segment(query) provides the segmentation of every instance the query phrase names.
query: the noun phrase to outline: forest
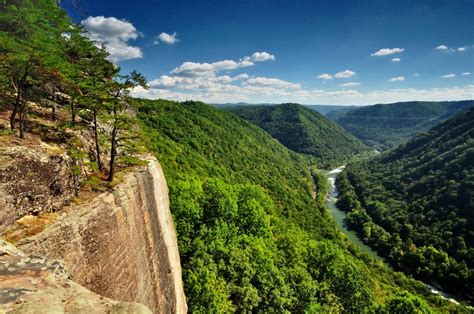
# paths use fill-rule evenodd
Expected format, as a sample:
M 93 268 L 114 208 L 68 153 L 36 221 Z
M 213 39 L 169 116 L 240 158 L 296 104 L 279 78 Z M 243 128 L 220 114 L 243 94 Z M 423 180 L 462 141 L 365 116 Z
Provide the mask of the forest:
M 315 157 L 318 161 L 320 168 L 329 168 L 333 166 L 337 166 L 349 160 L 356 155 L 366 152 L 367 148 L 360 141 L 333 122 L 327 119 L 319 113 L 315 111 L 298 104 L 282 104 L 278 105 L 265 105 L 238 107 L 230 107 L 227 110 L 246 120 L 251 122 L 265 130 L 284 145 L 293 151 Z
M 337 183 L 340 194 L 337 206 L 348 212 L 348 222 L 370 244 L 399 268 L 408 271 L 424 281 L 439 285 L 448 291 L 464 298 L 472 300 L 474 296 L 473 241 L 474 175 L 474 107 L 467 112 L 460 114 L 418 136 L 394 150 L 375 158 L 350 164 L 338 179 Z
M 170 188 L 171 206 L 177 229 L 182 262 L 185 291 L 192 313 L 211 308 L 216 311 L 262 311 L 285 312 L 358 311 L 397 312 L 388 309 L 408 309 L 428 314 L 433 308 L 456 311 L 456 307 L 430 293 L 422 283 L 391 271 L 369 256 L 361 254 L 339 231 L 324 206 L 327 183 L 314 166 L 315 161 L 311 157 L 291 152 L 263 130 L 229 113 L 198 102 L 174 102 L 162 100 L 136 100 L 145 144 L 162 162 Z M 312 179 L 317 183 L 316 199 L 312 199 Z

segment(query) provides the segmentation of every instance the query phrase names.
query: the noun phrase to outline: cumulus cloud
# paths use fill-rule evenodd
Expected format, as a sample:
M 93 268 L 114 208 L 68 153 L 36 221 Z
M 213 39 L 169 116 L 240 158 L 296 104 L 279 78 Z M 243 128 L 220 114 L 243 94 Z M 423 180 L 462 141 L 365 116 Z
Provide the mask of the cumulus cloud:
M 241 74 L 240 74 L 232 78 L 233 81 L 244 80 L 249 78 L 249 75 L 245 73 Z
M 391 61 L 394 62 L 399 62 L 402 60 L 399 58 L 392 58 Z
M 275 60 L 275 56 L 267 52 L 255 52 L 252 56 L 243 58 L 245 61 L 256 62 L 260 62 L 269 61 L 269 60 L 273 61 Z
M 317 76 L 319 79 L 330 80 L 334 78 L 349 78 L 355 75 L 357 73 L 346 69 L 346 70 L 338 72 L 334 74 L 329 74 L 327 73 L 321 74 Z
M 450 73 L 452 74 L 447 74 L 442 76 L 442 78 L 452 78 L 456 77 L 456 74 L 454 74 Z
M 435 48 L 435 49 L 441 51 L 445 51 L 449 49 L 446 45 L 440 45 L 436 47 Z
M 463 72 L 462 75 L 467 76 L 472 74 L 469 72 Z
M 466 50 L 466 48 L 464 47 L 459 47 L 457 50 L 460 52 L 465 52 Z
M 393 77 L 388 80 L 390 82 L 398 82 L 403 81 L 406 79 L 402 76 L 397 76 L 399 77 Z
M 175 32 L 172 34 L 170 34 L 163 32 L 156 36 L 154 42 L 155 45 L 160 43 L 161 42 L 166 43 L 164 44 L 172 45 L 180 41 L 179 40 L 177 37 L 179 35 Z
M 204 76 L 215 76 L 217 72 L 225 71 L 229 71 L 234 70 L 245 67 L 253 66 L 255 64 L 253 62 L 245 61 L 223 60 L 212 63 L 204 63 L 186 62 L 177 67 L 171 71 L 171 75 L 172 74 L 179 76 L 189 77 Z
M 374 53 L 371 54 L 371 56 L 382 56 L 391 55 L 396 53 L 400 53 L 404 51 L 406 49 L 402 48 L 384 48 L 380 49 Z
M 352 87 L 361 85 L 361 83 L 355 82 L 349 82 L 347 83 L 339 84 L 339 86 L 344 87 Z
M 319 74 L 318 78 L 326 80 L 329 80 L 333 78 L 334 77 L 330 74 L 325 73 L 320 75 Z
M 186 62 L 177 67 L 171 71 L 171 75 L 187 77 L 208 76 L 214 76 L 218 73 L 224 71 L 230 71 L 252 66 L 254 66 L 256 62 L 262 62 L 272 60 L 276 60 L 274 56 L 266 52 L 256 52 L 250 57 L 244 57 L 238 61 L 232 60 L 224 60 L 211 63 L 204 63 Z
M 335 78 L 349 78 L 355 75 L 356 73 L 350 70 L 345 69 L 347 70 L 339 72 L 334 75 Z
M 89 17 L 81 22 L 81 24 L 84 28 L 88 37 L 92 40 L 100 44 L 104 44 L 107 50 L 110 54 L 108 58 L 113 62 L 144 57 L 140 48 L 129 45 L 129 41 L 137 39 L 140 35 L 137 29 L 130 22 L 112 17 L 97 16 L 95 17 Z
M 298 89 L 300 88 L 300 84 L 289 82 L 279 79 L 275 78 L 259 77 L 254 77 L 256 78 L 251 78 L 246 81 L 244 85 L 257 86 L 261 86 L 278 88 L 291 89 Z

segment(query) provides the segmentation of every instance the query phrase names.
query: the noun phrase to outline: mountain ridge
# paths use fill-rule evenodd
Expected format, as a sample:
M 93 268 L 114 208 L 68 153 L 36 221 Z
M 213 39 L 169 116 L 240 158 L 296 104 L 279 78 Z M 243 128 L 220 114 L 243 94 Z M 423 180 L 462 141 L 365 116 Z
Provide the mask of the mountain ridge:
M 327 119 L 321 114 L 302 105 L 290 103 L 271 106 L 259 106 L 227 108 L 227 110 L 248 121 L 249 121 L 262 128 L 288 148 L 296 152 L 301 153 L 315 157 L 323 167 L 339 165 L 349 160 L 352 156 L 362 153 L 366 150 L 365 146 L 335 123 Z

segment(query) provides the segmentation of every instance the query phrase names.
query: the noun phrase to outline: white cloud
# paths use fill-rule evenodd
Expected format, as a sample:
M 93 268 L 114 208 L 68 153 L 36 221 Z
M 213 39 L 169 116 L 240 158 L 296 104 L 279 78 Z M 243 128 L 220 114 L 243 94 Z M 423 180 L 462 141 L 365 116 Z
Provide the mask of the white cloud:
M 163 32 L 156 36 L 155 39 L 154 44 L 158 44 L 161 42 L 166 43 L 164 44 L 172 45 L 180 41 L 179 40 L 177 37 L 179 35 L 175 32 L 172 34 L 170 34 Z
M 347 70 L 339 72 L 334 75 L 335 78 L 349 78 L 355 75 L 356 73 L 350 70 Z
M 109 59 L 113 62 L 138 58 L 142 58 L 143 56 L 141 49 L 128 44 L 129 41 L 137 39 L 140 35 L 136 28 L 130 22 L 112 17 L 97 16 L 95 17 L 89 17 L 81 22 L 87 32 L 87 36 L 92 40 L 100 44 L 105 44 L 106 48 L 109 53 Z
M 390 82 L 396 82 L 405 81 L 405 78 L 403 76 L 399 76 L 397 77 L 393 77 L 388 80 Z
M 233 60 L 224 60 L 211 63 L 202 63 L 186 62 L 175 68 L 171 73 L 178 76 L 190 77 L 203 76 L 215 76 L 217 72 L 234 70 L 245 67 L 252 66 L 255 64 L 251 62 L 237 62 Z
M 243 58 L 245 61 L 258 62 L 262 62 L 270 60 L 273 61 L 275 60 L 275 56 L 267 52 L 255 52 L 252 56 Z
M 329 74 L 325 73 L 320 75 L 319 74 L 318 78 L 326 80 L 329 80 L 333 78 L 333 76 Z
M 241 80 L 245 80 L 249 78 L 249 75 L 245 73 L 238 75 L 232 78 L 233 81 Z
M 472 74 L 469 72 L 463 72 L 462 75 L 467 76 Z
M 341 71 L 334 74 L 329 74 L 327 73 L 321 74 L 317 76 L 319 79 L 330 80 L 334 78 L 349 78 L 355 75 L 357 73 L 346 69 L 345 71 Z
M 445 74 L 447 75 L 443 75 L 442 78 L 452 78 L 456 77 L 456 74 Z
M 413 74 L 414 77 L 418 77 L 421 75 L 418 73 Z
M 434 48 L 437 50 L 444 51 L 445 51 L 449 49 L 446 45 L 440 45 Z
M 298 84 L 282 80 L 276 78 L 258 77 L 254 77 L 256 78 L 251 78 L 247 80 L 244 84 L 252 86 L 262 86 L 278 88 L 291 89 L 298 89 L 300 88 L 300 84 Z
M 361 85 L 360 83 L 356 82 L 349 82 L 347 83 L 339 84 L 339 86 L 344 87 L 352 87 Z
M 404 51 L 404 48 L 382 48 L 375 52 L 376 53 L 371 54 L 371 56 L 384 56 L 393 54 L 398 53 L 400 53 Z
M 265 52 L 256 52 L 250 57 L 244 57 L 238 61 L 232 60 L 224 60 L 211 63 L 205 63 L 185 62 L 171 71 L 172 75 L 186 77 L 209 76 L 214 76 L 218 73 L 224 71 L 230 71 L 255 65 L 254 61 L 255 62 L 262 62 L 272 60 L 276 60 L 274 56 Z
M 457 50 L 460 52 L 465 52 L 466 50 L 467 49 L 463 47 L 459 47 Z
M 392 58 L 391 61 L 394 62 L 399 62 L 402 60 L 399 58 Z

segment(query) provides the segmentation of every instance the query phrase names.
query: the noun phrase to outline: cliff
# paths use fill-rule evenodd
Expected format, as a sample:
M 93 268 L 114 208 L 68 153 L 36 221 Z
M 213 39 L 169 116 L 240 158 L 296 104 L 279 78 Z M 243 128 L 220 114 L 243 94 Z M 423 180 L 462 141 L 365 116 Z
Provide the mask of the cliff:
M 164 175 L 160 165 L 153 157 L 147 157 L 148 165 L 138 170 L 126 174 L 121 182 L 112 191 L 103 193 L 96 197 L 86 204 L 71 206 L 54 222 L 38 234 L 17 242 L 17 247 L 27 253 L 62 260 L 71 273 L 73 280 L 98 294 L 115 300 L 142 303 L 157 313 L 182 313 L 187 311 L 181 277 L 181 270 L 177 240 L 169 207 L 168 189 Z

